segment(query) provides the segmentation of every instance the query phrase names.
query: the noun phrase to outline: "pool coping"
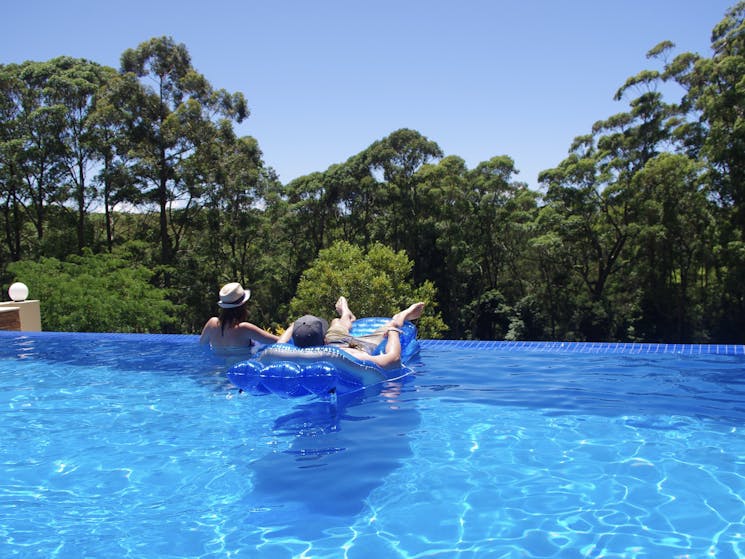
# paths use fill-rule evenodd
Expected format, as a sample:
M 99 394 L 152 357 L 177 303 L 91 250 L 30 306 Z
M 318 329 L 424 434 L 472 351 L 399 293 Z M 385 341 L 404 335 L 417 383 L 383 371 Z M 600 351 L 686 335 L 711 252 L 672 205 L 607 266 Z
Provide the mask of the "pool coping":
M 653 343 L 603 342 L 522 341 L 439 340 L 427 340 L 419 340 L 422 348 L 431 349 L 446 348 L 473 349 L 489 351 L 530 351 L 592 353 L 649 354 L 722 355 L 745 356 L 745 345 L 729 344 L 675 344 Z M 43 332 L 0 331 L 0 339 L 15 339 L 34 338 L 38 339 L 69 338 L 94 338 L 98 340 L 156 341 L 164 341 L 180 343 L 195 343 L 198 339 L 198 335 L 181 334 L 94 333 Z
M 499 350 L 503 351 L 520 350 L 554 352 L 599 353 L 639 354 L 656 354 L 717 355 L 734 355 L 741 356 L 745 355 L 745 345 L 729 344 L 675 344 L 631 342 L 575 342 L 507 341 L 479 341 L 457 340 L 427 340 L 422 342 L 425 347 L 451 347 L 486 350 Z

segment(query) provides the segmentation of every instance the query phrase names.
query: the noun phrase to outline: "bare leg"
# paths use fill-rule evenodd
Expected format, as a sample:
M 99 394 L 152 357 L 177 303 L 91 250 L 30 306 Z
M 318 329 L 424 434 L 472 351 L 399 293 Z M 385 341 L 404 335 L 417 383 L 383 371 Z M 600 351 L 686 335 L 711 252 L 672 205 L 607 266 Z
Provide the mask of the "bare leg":
M 424 308 L 424 302 L 419 302 L 412 305 L 406 309 L 401 311 L 392 317 L 390 324 L 394 327 L 400 328 L 404 323 L 406 321 L 414 320 L 422 316 Z
M 391 320 L 388 324 L 393 328 L 387 332 L 387 338 L 385 350 L 383 354 L 383 360 L 380 364 L 384 366 L 389 366 L 398 362 L 401 356 L 401 342 L 399 332 L 394 328 L 401 328 L 406 320 L 414 320 L 422 316 L 424 308 L 424 302 L 418 302 L 393 316 Z
M 331 326 L 340 326 L 348 332 L 351 330 L 352 324 L 356 319 L 356 317 L 351 311 L 348 305 L 348 303 L 345 297 L 341 296 L 337 301 L 335 306 L 336 310 L 340 316 L 332 320 Z
M 362 360 L 372 362 L 386 368 L 391 368 L 400 367 L 401 349 L 402 351 L 399 330 L 407 320 L 414 320 L 421 317 L 424 309 L 424 303 L 418 302 L 394 315 L 385 325 L 387 338 L 385 352 L 372 356 L 360 350 L 352 348 L 346 351 L 348 351 Z M 340 318 L 333 320 L 341 322 Z
M 344 296 L 340 296 L 335 305 L 335 309 L 342 319 L 348 318 L 352 322 L 356 320 L 356 316 L 352 313 Z

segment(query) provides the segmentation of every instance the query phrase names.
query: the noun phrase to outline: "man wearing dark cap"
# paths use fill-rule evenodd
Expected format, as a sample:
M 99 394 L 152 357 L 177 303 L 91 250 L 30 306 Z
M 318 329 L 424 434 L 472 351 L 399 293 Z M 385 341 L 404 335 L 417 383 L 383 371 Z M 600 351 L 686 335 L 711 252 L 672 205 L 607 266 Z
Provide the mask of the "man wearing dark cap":
M 328 329 L 328 323 L 325 319 L 311 315 L 304 315 L 295 321 L 292 326 L 292 338 L 294 345 L 302 348 L 316 346 L 321 346 L 325 344 L 325 336 Z
M 313 315 L 305 315 L 298 319 L 280 336 L 278 343 L 288 343 L 291 339 L 295 346 L 303 348 L 333 344 L 361 360 L 371 362 L 383 367 L 399 366 L 401 354 L 400 335 L 400 329 L 406 320 L 414 320 L 420 317 L 424 308 L 424 303 L 416 303 L 394 315 L 390 321 L 370 336 L 378 336 L 378 343 L 370 343 L 368 349 L 374 349 L 383 338 L 387 337 L 386 347 L 383 353 L 376 355 L 370 355 L 370 350 L 360 349 L 367 344 L 359 344 L 359 339 L 351 337 L 349 333 L 353 322 L 356 318 L 349 308 L 347 301 L 342 295 L 336 303 L 336 309 L 340 316 L 333 319 L 330 328 L 327 321 Z

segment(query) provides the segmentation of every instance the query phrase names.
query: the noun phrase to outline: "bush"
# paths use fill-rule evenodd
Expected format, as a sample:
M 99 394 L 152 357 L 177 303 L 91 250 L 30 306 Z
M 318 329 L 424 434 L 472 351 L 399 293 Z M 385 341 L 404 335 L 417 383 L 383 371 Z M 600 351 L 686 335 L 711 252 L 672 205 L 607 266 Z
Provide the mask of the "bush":
M 344 295 L 348 300 L 351 308 L 357 317 L 378 316 L 391 316 L 416 301 L 423 301 L 426 305 L 425 312 L 418 324 L 420 336 L 424 338 L 439 338 L 446 327 L 436 307 L 436 289 L 430 281 L 414 287 L 411 277 L 413 264 L 403 251 L 396 252 L 381 244 L 373 244 L 366 254 L 360 247 L 341 240 L 329 248 L 320 251 L 318 257 L 302 275 L 295 296 L 290 303 L 291 319 L 306 314 L 313 314 L 330 319 L 335 315 L 334 306 L 339 296 Z
M 29 287 L 30 297 L 40 300 L 42 328 L 48 331 L 149 333 L 167 331 L 175 321 L 176 306 L 167 299 L 167 291 L 153 286 L 150 282 L 154 272 L 142 265 L 130 263 L 112 254 L 93 254 L 86 252 L 81 256 L 73 255 L 62 261 L 55 258 L 44 258 L 37 262 L 23 261 L 13 263 L 8 266 L 8 272 Z

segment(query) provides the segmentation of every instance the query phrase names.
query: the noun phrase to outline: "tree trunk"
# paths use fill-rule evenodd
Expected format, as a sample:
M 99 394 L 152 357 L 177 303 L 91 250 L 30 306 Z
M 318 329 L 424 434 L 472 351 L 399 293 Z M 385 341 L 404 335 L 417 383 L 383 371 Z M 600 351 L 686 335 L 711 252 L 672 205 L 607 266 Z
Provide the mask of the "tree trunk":
M 168 204 L 167 187 L 168 176 L 167 175 L 167 166 L 165 150 L 161 148 L 161 157 L 160 180 L 158 189 L 160 212 L 160 222 L 161 254 L 161 262 L 166 265 L 171 264 L 171 258 L 170 241 L 168 231 L 167 204 Z
M 78 190 L 77 194 L 78 216 L 77 230 L 78 246 L 78 252 L 81 253 L 85 245 L 85 175 L 82 161 L 78 160 Z

